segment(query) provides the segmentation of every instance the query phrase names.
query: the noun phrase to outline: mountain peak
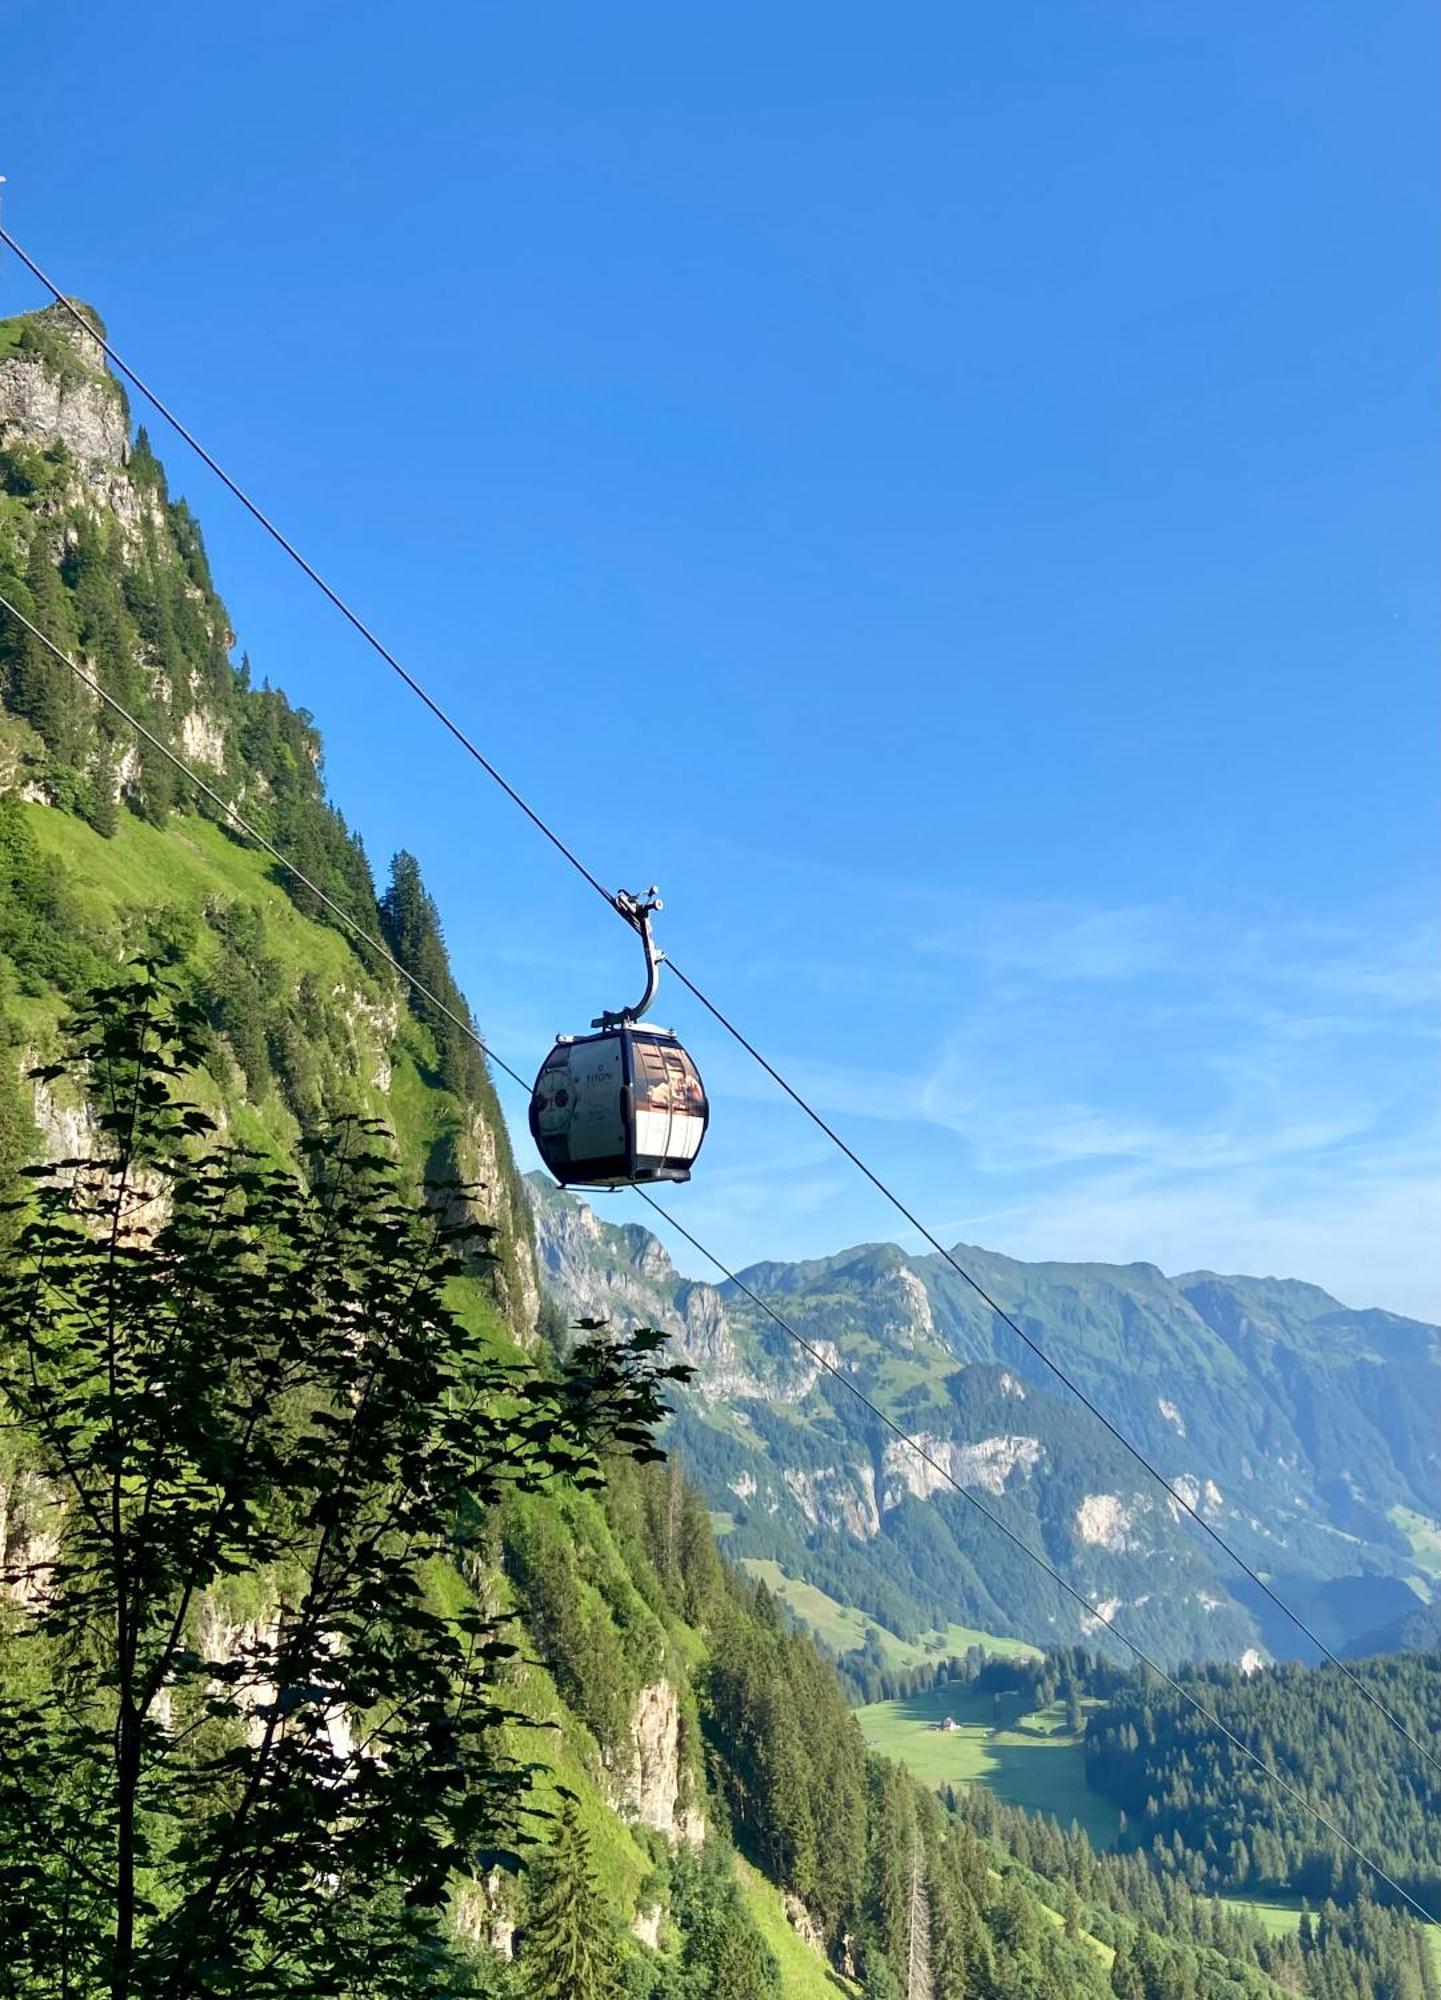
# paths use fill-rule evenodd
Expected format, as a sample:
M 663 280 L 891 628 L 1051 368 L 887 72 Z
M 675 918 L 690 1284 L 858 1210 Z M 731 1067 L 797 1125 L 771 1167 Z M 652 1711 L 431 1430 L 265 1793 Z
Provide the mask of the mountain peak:
M 127 403 L 120 383 L 110 374 L 101 342 L 77 323 L 68 307 L 59 304 L 0 322 L 0 443 L 20 442 L 46 451 L 60 446 L 82 465 L 123 466 L 130 457 Z M 77 299 L 71 303 L 103 334 L 103 323 L 88 305 Z

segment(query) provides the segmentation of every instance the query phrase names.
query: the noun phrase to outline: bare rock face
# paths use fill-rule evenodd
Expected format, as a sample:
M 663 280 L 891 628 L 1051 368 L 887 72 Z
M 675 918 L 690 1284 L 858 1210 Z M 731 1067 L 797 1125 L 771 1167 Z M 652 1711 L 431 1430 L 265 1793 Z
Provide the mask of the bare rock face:
M 814 1469 L 782 1468 L 781 1479 L 810 1525 L 838 1528 L 863 1541 L 879 1533 L 880 1516 L 873 1469 L 869 1464 L 859 1461 Z
M 938 1344 L 939 1338 L 935 1325 L 929 1295 L 923 1282 L 907 1264 L 899 1263 L 876 1287 L 876 1302 L 882 1315 L 880 1330 L 882 1337 L 892 1346 L 909 1350 Z
M 826 1959 L 824 1940 L 810 1912 L 800 1898 L 790 1891 L 783 1891 L 782 1896 L 782 1909 L 788 1923 L 802 1941 L 822 1960 Z
M 224 772 L 226 751 L 224 733 L 217 721 L 197 709 L 183 716 L 180 727 L 181 750 L 187 761 L 207 765 L 218 771 Z
M 681 1786 L 679 1747 L 679 1704 L 676 1688 L 663 1678 L 640 1689 L 631 1726 L 633 1765 L 626 1782 L 622 1805 L 628 1816 L 667 1836 L 673 1835 Z
M 1131 1552 L 1145 1545 L 1137 1530 L 1138 1521 L 1149 1506 L 1141 1496 L 1133 1496 L 1130 1505 L 1120 1495 L 1099 1493 L 1084 1496 L 1077 1510 L 1074 1524 L 1077 1537 L 1081 1542 L 1117 1553 Z
M 399 1025 L 399 1003 L 393 994 L 376 1000 L 357 988 L 352 988 L 342 983 L 332 987 L 333 997 L 340 1003 L 356 1045 L 360 1070 L 372 1088 L 383 1095 L 390 1091 L 393 1073 L 392 1052 Z
M 637 1696 L 630 1729 L 631 1762 L 616 1784 L 616 1805 L 626 1818 L 692 1847 L 699 1847 L 705 1838 L 704 1816 L 685 1793 L 689 1791 L 681 1756 L 681 1713 L 677 1687 L 663 1676 L 641 1688 Z
M 680 1357 L 698 1370 L 692 1392 L 712 1402 L 767 1395 L 771 1392 L 743 1359 L 733 1333 L 722 1296 L 712 1285 L 682 1279 L 661 1242 L 640 1226 L 604 1223 L 589 1205 L 568 1194 L 552 1192 L 531 1179 L 525 1182 L 534 1214 L 541 1275 L 570 1316 L 607 1320 L 623 1331 L 643 1324 L 668 1333 Z
M 97 342 L 81 331 L 63 308 L 55 307 L 37 316 L 38 322 L 72 349 L 79 367 L 61 372 L 44 364 L 40 356 L 26 353 L 9 357 L 0 366 L 0 431 L 42 447 L 59 442 L 84 466 L 125 464 L 129 456 L 126 415 L 117 384 L 106 374 L 104 353 Z
M 1044 1455 L 1038 1438 L 1006 1434 L 967 1443 L 920 1433 L 917 1439 L 926 1453 L 925 1459 L 897 1439 L 886 1444 L 884 1451 L 885 1480 L 881 1503 L 884 1511 L 896 1505 L 908 1494 L 924 1501 L 953 1482 L 998 1495 L 1006 1491 L 1010 1479 L 1028 1476 Z
M 486 1116 L 477 1111 L 470 1120 L 464 1169 L 465 1180 L 476 1184 L 471 1206 L 475 1221 L 509 1232 L 515 1253 L 504 1307 L 511 1326 L 524 1345 L 534 1338 L 540 1304 L 540 1282 L 535 1256 L 524 1226 L 524 1202 L 519 1194 L 512 1194 L 515 1184 L 508 1160 L 502 1161 L 498 1132 Z
M 33 1087 L 33 1117 L 41 1139 L 42 1157 L 50 1162 L 91 1157 L 97 1150 L 98 1128 L 92 1108 L 82 1099 L 66 1102 L 46 1081 L 36 1080 Z
M 659 1903 L 637 1910 L 632 1923 L 632 1933 L 640 1943 L 652 1950 L 658 1949 L 662 1914 Z
M 514 1942 L 517 1926 L 510 1906 L 511 1890 L 498 1870 L 492 1870 L 483 1880 L 463 1879 L 456 1884 L 450 1907 L 451 1922 L 456 1935 L 462 1942 L 487 1944 L 505 1962 L 514 1958 Z
M 60 1505 L 51 1487 L 31 1473 L 17 1472 L 8 1480 L 0 1480 L 0 1600 L 31 1611 L 51 1594 L 50 1573 L 60 1551 Z

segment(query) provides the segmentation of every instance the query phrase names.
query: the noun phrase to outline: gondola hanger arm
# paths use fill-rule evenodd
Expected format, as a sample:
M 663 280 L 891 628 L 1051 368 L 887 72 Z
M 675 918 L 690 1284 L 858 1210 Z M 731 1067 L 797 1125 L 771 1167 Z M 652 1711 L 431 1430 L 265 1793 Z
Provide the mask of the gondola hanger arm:
M 655 884 L 643 896 L 624 890 L 617 891 L 613 899 L 615 908 L 637 931 L 644 949 L 646 966 L 646 985 L 640 1001 L 629 1007 L 615 1012 L 608 1011 L 593 1019 L 591 1025 L 596 1028 L 607 1029 L 638 1020 L 647 1013 L 656 998 L 664 954 L 654 942 L 651 927 L 652 916 L 665 907 Z

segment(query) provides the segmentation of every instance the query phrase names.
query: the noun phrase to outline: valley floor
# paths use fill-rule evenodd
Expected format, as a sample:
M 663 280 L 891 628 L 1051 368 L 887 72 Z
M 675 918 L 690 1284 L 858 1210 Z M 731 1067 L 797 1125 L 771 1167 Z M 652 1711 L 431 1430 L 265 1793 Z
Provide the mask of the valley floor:
M 1066 1731 L 1062 1704 L 1022 1714 L 1023 1696 L 983 1694 L 965 1683 L 955 1682 L 914 1695 L 864 1706 L 856 1714 L 867 1740 L 877 1751 L 905 1763 L 920 1780 L 934 1787 L 983 1785 L 1006 1803 L 1053 1816 L 1064 1827 L 1076 1820 L 1098 1850 L 1113 1846 L 1117 1836 L 1117 1811 L 1086 1787 L 1084 1754 L 1079 1739 Z M 939 1726 L 948 1719 L 955 1725 L 950 1731 Z

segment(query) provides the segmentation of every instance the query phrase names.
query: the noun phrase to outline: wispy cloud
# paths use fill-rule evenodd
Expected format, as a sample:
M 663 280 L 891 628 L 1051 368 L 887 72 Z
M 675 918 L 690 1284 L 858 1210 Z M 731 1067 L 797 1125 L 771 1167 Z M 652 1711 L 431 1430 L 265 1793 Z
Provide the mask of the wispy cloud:
M 1006 906 L 958 929 L 924 929 L 913 947 L 919 960 L 965 966 L 946 1006 L 915 1014 L 900 1034 L 885 1036 L 862 1016 L 856 1047 L 925 1057 L 888 1068 L 795 1055 L 789 1073 L 824 1114 L 896 1129 L 890 1147 L 929 1128 L 961 1142 L 946 1180 L 953 1225 L 1013 1254 L 1152 1261 L 1174 1268 L 1208 1263 L 1314 1277 L 1354 1303 L 1379 1302 L 1422 1314 L 1441 1308 L 1437 1259 L 1438 1153 L 1429 1047 L 1439 978 L 1429 935 L 1418 925 L 1269 924 L 1238 930 L 1219 919 L 1158 907 L 1072 910 L 1049 904 Z
M 1153 1263 L 1171 1272 L 1200 1267 L 1262 1275 L 1305 1277 L 1351 1305 L 1378 1304 L 1422 1319 L 1441 1319 L 1441 1272 L 1437 1268 L 1438 1193 L 1432 1149 L 1421 1147 L 1409 1158 L 1391 1156 L 1358 1163 L 1344 1179 L 1323 1169 L 1283 1179 L 1259 1170 L 1167 1177 L 1144 1171 L 1087 1173 L 1047 1190 L 1044 1201 L 1028 1195 L 981 1213 L 951 1217 L 953 1234 L 1023 1258 Z
M 1125 981 L 1167 966 L 1175 952 L 1175 920 L 1161 907 L 1079 908 L 1050 901 L 979 905 L 964 924 L 930 931 L 917 938 L 917 950 L 926 955 L 971 960 L 995 974 L 1023 974 L 1052 983 L 1081 983 Z

